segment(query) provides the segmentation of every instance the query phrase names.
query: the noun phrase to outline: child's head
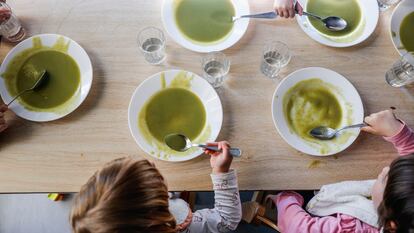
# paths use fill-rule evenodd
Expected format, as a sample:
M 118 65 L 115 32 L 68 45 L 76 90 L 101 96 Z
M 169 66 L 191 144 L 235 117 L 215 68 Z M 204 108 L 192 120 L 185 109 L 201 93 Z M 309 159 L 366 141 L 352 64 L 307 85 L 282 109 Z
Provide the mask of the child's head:
M 149 161 L 145 160 L 139 161 L 127 158 L 112 161 L 100 170 L 95 173 L 81 189 L 75 200 L 70 217 L 70 222 L 75 233 L 101 233 L 124 232 L 143 232 L 147 233 L 170 232 L 175 232 L 176 225 L 175 220 L 168 208 L 168 190 L 163 178 L 157 169 Z
M 384 168 L 377 180 L 374 186 L 372 195 L 375 206 L 378 210 L 379 214 L 379 226 L 384 228 L 384 232 L 405 232 L 409 233 L 414 232 L 414 154 L 411 155 L 404 156 L 397 159 L 388 167 Z

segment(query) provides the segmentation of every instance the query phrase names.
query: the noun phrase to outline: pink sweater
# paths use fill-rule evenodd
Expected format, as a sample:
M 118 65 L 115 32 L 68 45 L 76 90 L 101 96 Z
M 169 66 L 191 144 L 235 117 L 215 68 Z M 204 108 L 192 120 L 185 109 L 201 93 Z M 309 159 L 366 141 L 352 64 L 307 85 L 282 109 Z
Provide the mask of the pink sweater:
M 302 207 L 304 203 L 303 197 L 294 192 L 282 192 L 273 200 L 277 206 L 278 214 L 278 225 L 282 233 L 332 233 L 336 232 L 347 233 L 378 233 L 379 230 L 351 216 L 339 213 L 331 216 L 321 217 L 313 217 L 305 211 Z M 399 133 L 392 137 L 386 137 L 385 139 L 393 144 L 401 156 L 414 153 L 414 133 L 410 128 L 404 125 Z

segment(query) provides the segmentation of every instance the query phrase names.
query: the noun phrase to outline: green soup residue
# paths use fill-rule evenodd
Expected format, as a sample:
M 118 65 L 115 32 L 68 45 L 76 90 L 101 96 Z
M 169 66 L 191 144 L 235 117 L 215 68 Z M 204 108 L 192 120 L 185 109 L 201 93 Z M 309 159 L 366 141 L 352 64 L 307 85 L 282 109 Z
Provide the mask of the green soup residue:
M 350 34 L 356 30 L 361 22 L 362 18 L 361 8 L 357 0 L 308 0 L 307 7 L 306 7 L 308 12 L 321 16 L 323 18 L 330 16 L 337 16 L 342 18 L 347 21 L 348 25 L 347 28 L 341 31 L 332 31 L 326 28 L 324 24 L 320 21 L 309 17 L 310 22 L 317 30 L 323 34 L 330 36 L 338 37 L 343 36 Z
M 64 38 L 60 38 L 53 47 L 47 47 L 42 45 L 40 38 L 33 38 L 33 47 L 25 50 L 15 56 L 9 64 L 6 70 L 2 75 L 6 82 L 6 87 L 12 96 L 16 95 L 21 92 L 32 87 L 34 83 L 38 80 L 39 76 L 43 70 L 47 71 L 47 77 L 46 81 L 39 90 L 27 92 L 19 98 L 20 103 L 31 110 L 38 111 L 44 111 L 49 109 L 53 109 L 65 104 L 68 100 L 72 98 L 77 91 L 80 85 L 80 71 L 78 66 L 74 59 L 67 54 L 69 44 L 64 42 Z
M 314 128 L 320 126 L 327 126 L 336 129 L 341 125 L 342 119 L 342 109 L 339 102 L 336 97 L 321 79 L 309 79 L 298 83 L 289 90 L 284 97 L 283 102 L 285 116 L 291 129 L 302 138 L 307 139 L 311 138 L 309 132 Z
M 229 34 L 233 27 L 232 17 L 235 15 L 235 10 L 231 0 L 175 0 L 175 17 L 179 30 L 188 38 L 194 41 L 204 43 L 209 43 L 218 41 L 224 38 Z
M 404 47 L 408 52 L 414 52 L 414 12 L 412 12 L 404 18 L 401 24 L 400 29 L 400 37 L 402 44 Z
M 206 122 L 206 113 L 203 105 L 200 99 L 190 91 L 182 88 L 167 88 L 160 91 L 151 97 L 146 107 L 146 115 L 145 119 L 150 132 L 158 141 L 163 142 L 165 136 L 175 133 L 182 134 L 193 140 L 200 134 L 204 127 Z

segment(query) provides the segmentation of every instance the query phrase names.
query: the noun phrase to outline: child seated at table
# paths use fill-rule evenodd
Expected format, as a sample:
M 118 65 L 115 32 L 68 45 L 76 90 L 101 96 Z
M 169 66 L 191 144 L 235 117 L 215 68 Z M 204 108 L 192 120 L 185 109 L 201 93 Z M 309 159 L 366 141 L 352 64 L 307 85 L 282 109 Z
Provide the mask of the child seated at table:
M 278 216 L 278 225 L 283 233 L 310 232 L 321 232 L 325 233 L 336 232 L 362 232 L 366 233 L 375 232 L 405 232 L 409 233 L 414 232 L 414 153 L 414 132 L 404 123 L 397 119 L 392 111 L 388 110 L 373 114 L 365 118 L 365 122 L 371 125 L 363 128 L 364 131 L 383 136 L 388 141 L 393 143 L 401 157 L 395 159 L 389 167 L 385 167 L 379 175 L 376 181 L 372 180 L 366 181 L 349 181 L 323 186 L 317 195 L 307 205 L 307 213 L 302 207 L 304 201 L 302 196 L 293 192 L 283 192 L 275 196 L 270 197 L 277 206 Z
M 0 133 L 4 131 L 8 126 L 4 116 L 6 111 L 7 111 L 8 108 L 7 105 L 1 105 L 0 108 Z
M 154 233 L 185 232 L 198 233 L 203 232 L 221 233 L 236 229 L 241 219 L 241 207 L 236 172 L 229 169 L 233 158 L 228 151 L 230 147 L 227 142 L 211 143 L 221 149 L 222 153 L 206 151 L 211 156 L 210 161 L 212 172 L 211 176 L 215 193 L 215 208 L 199 210 L 192 213 L 187 203 L 181 199 L 174 199 L 170 198 L 164 178 L 153 164 L 147 160 L 136 160 L 129 158 L 118 159 L 109 163 L 95 173 L 81 189 L 75 199 L 70 218 L 72 228 L 74 233 L 91 233 L 136 232 Z M 190 173 L 187 178 L 191 179 Z
M 296 9 L 298 13 L 300 15 L 302 15 L 303 11 L 303 9 L 299 2 L 298 2 L 295 0 L 275 0 L 274 3 L 274 9 L 278 16 L 286 18 L 294 18 L 296 14 Z

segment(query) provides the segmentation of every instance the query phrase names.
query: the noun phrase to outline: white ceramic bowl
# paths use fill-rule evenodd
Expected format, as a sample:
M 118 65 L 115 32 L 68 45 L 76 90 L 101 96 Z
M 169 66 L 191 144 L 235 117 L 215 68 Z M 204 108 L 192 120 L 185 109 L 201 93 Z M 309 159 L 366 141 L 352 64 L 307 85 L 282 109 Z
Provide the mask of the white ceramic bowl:
M 409 52 L 404 48 L 401 42 L 400 35 L 400 30 L 401 24 L 405 17 L 411 13 L 414 12 L 414 1 L 410 0 L 405 0 L 401 2 L 400 2 L 396 8 L 394 10 L 391 18 L 390 31 L 390 35 L 393 42 L 393 44 L 395 48 L 402 57 L 404 55 Z
M 216 43 L 197 43 L 186 38 L 180 31 L 176 23 L 174 9 L 174 0 L 164 0 L 162 7 L 162 19 L 164 27 L 172 39 L 183 47 L 196 52 L 207 53 L 207 52 L 220 51 L 224 50 L 234 45 L 240 40 L 247 30 L 249 22 L 249 19 L 241 19 L 235 22 L 232 30 L 228 36 L 223 40 Z M 249 4 L 247 0 L 231 0 L 235 9 L 236 16 L 250 14 Z
M 296 18 L 299 25 L 306 34 L 314 40 L 322 44 L 332 47 L 348 47 L 356 45 L 368 39 L 371 34 L 375 31 L 378 22 L 379 16 L 379 10 L 377 0 L 358 0 L 361 8 L 362 18 L 360 26 L 362 31 L 359 36 L 349 41 L 346 37 L 332 39 L 327 36 L 322 34 L 312 26 L 307 16 L 297 16 Z M 306 8 L 308 0 L 298 0 L 303 7 L 306 12 Z
M 164 72 L 167 87 L 182 70 L 170 70 L 158 73 L 148 78 L 137 87 L 131 99 L 128 111 L 128 121 L 130 130 L 133 137 L 137 144 L 148 154 L 158 159 L 176 162 L 190 160 L 204 153 L 201 149 L 197 149 L 188 154 L 184 154 L 170 150 L 167 151 L 167 155 L 165 151 L 160 151 L 154 143 L 149 141 L 138 125 L 138 116 L 149 99 L 156 93 L 162 90 L 162 75 Z M 221 101 L 215 90 L 206 80 L 191 72 L 184 71 L 189 76 L 193 76 L 190 90 L 199 97 L 203 104 L 206 111 L 206 126 L 201 135 L 207 130 L 211 131 L 209 132 L 207 140 L 200 143 L 204 143 L 207 141 L 215 141 L 221 129 L 223 118 L 223 113 Z M 151 138 L 152 142 L 157 139 Z
M 32 111 L 26 108 L 21 104 L 18 99 L 10 105 L 10 109 L 18 116 L 31 121 L 42 122 L 52 121 L 63 117 L 77 109 L 87 96 L 90 90 L 92 84 L 93 74 L 92 64 L 88 55 L 82 47 L 75 41 L 65 36 L 53 34 L 43 34 L 39 35 L 36 35 L 21 42 L 8 53 L 0 68 L 0 75 L 6 71 L 8 65 L 13 58 L 22 51 L 32 47 L 32 39 L 35 37 L 40 38 L 44 46 L 52 47 L 59 38 L 63 37 L 66 42 L 70 42 L 68 53 L 76 62 L 80 70 L 80 86 L 73 98 L 69 99 L 70 103 L 65 104 L 65 108 L 58 111 L 53 110 L 40 112 Z M 3 78 L 0 78 L 0 94 L 4 103 L 9 103 L 13 98 L 7 90 L 5 82 Z
M 349 133 L 345 142 L 336 143 L 332 141 L 318 141 L 318 144 L 313 143 L 300 137 L 289 128 L 287 120 L 284 113 L 283 104 L 283 98 L 288 91 L 299 82 L 310 79 L 317 78 L 335 87 L 335 90 L 332 90 L 339 102 L 343 112 L 343 119 L 340 126 L 344 126 L 349 123 L 353 124 L 362 123 L 364 116 L 364 112 L 361 99 L 357 91 L 351 83 L 343 76 L 329 69 L 317 67 L 310 67 L 295 71 L 285 78 L 278 86 L 274 94 L 272 104 L 272 114 L 274 123 L 281 137 L 291 146 L 297 150 L 309 155 L 320 156 L 325 156 L 338 153 L 344 150 L 352 144 L 359 134 L 360 130 L 358 129 L 354 129 L 347 131 Z M 325 149 L 330 148 L 324 154 L 321 150 L 321 144 Z M 352 122 L 347 122 L 349 118 Z

